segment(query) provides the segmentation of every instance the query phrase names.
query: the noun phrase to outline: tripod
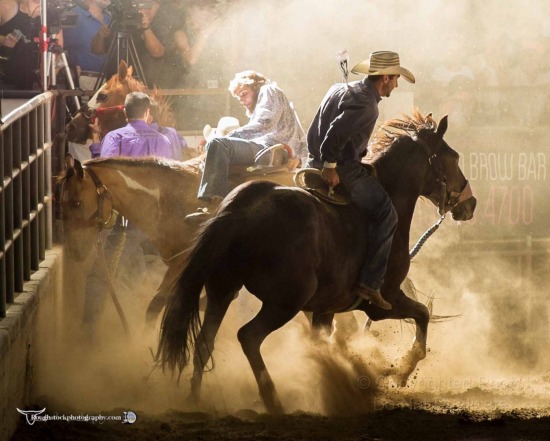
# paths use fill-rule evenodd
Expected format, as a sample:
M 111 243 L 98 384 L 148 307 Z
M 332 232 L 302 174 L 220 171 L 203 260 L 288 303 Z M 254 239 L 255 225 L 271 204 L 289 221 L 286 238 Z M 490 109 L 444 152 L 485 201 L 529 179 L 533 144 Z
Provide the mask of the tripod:
M 56 34 L 52 34 L 49 40 L 48 48 L 46 56 L 45 74 L 46 82 L 44 90 L 57 86 L 56 67 L 60 67 L 64 69 L 65 76 L 70 90 L 75 90 L 74 84 L 65 53 L 64 52 L 62 47 L 57 44 L 57 39 Z M 76 105 L 75 110 L 80 109 L 80 104 L 77 96 L 73 96 Z M 58 55 L 59 59 L 56 64 L 56 55 Z
M 97 91 L 100 86 L 106 79 L 108 67 L 112 65 L 112 62 L 116 59 L 118 65 L 122 59 L 126 62 L 128 66 L 134 66 L 134 70 L 139 80 L 146 84 L 147 83 L 142 66 L 135 47 L 131 33 L 126 30 L 117 31 L 116 37 L 111 41 L 101 73 L 96 82 L 94 87 L 94 91 Z

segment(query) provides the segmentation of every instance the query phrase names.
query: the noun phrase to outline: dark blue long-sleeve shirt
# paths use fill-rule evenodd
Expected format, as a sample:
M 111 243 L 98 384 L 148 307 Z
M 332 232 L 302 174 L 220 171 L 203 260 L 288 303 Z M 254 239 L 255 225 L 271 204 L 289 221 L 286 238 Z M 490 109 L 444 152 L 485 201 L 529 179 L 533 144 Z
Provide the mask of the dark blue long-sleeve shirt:
M 379 115 L 378 104 L 381 98 L 373 84 L 366 79 L 349 83 L 348 88 L 342 83 L 334 85 L 326 94 L 318 110 L 308 131 L 307 139 L 308 149 L 318 164 L 325 162 L 341 165 L 361 160 L 366 154 L 368 143 Z

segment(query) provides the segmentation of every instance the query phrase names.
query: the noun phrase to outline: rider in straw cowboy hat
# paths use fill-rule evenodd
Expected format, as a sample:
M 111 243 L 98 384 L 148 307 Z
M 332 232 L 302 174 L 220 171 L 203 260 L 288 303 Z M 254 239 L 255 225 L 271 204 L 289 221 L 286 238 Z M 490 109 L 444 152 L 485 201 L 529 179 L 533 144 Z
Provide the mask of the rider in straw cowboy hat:
M 361 163 L 362 158 L 366 155 L 368 143 L 379 115 L 378 104 L 382 97 L 389 97 L 394 88 L 398 88 L 398 80 L 402 75 L 410 84 L 415 82 L 414 75 L 400 65 L 399 54 L 389 51 L 371 52 L 369 59 L 361 62 L 352 69 L 353 73 L 367 75 L 363 80 L 335 85 L 327 92 L 308 131 L 307 142 L 310 156 L 308 165 L 322 170 L 322 178 L 331 187 L 341 184 L 345 187 L 351 200 L 365 215 L 369 223 L 368 234 L 368 248 L 365 261 L 360 273 L 358 282 L 354 292 L 359 296 L 384 309 L 391 309 L 392 305 L 383 298 L 380 291 L 397 222 L 397 214 L 388 195 L 377 180 Z

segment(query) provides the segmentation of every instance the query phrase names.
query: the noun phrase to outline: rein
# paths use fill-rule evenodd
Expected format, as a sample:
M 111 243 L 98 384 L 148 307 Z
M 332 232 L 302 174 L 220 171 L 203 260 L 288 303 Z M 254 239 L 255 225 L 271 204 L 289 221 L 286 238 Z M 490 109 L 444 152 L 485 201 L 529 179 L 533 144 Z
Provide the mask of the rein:
M 112 203 L 112 196 L 106 187 L 101 181 L 95 172 L 90 167 L 82 166 L 88 173 L 96 186 L 96 190 L 98 203 L 98 208 L 92 217 L 97 214 L 95 221 L 100 232 L 105 228 L 112 228 L 115 219 L 112 208 L 108 219 L 105 223 L 103 219 L 104 209 L 104 202 L 107 197 Z M 97 249 L 99 261 L 105 276 L 105 281 L 107 285 L 107 289 L 112 299 L 122 324 L 126 336 L 130 336 L 129 325 L 119 300 L 118 300 L 112 280 L 112 275 L 109 270 L 100 237 L 98 233 L 98 240 Z M 124 232 L 123 241 L 125 237 L 125 233 Z M 91 217 L 89 221 L 93 220 Z
M 111 113 L 119 112 L 123 112 L 124 110 L 124 105 L 116 105 L 118 106 L 102 107 L 96 108 L 94 112 L 94 117 L 98 118 Z M 106 130 L 101 133 L 101 137 L 104 138 L 107 132 Z

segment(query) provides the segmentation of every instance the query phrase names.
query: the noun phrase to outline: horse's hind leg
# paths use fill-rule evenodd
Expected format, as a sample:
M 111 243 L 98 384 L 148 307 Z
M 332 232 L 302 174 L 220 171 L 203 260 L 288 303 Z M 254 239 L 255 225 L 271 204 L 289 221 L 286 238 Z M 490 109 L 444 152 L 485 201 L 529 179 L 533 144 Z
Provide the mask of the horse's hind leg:
M 283 410 L 274 385 L 260 352 L 260 347 L 265 338 L 271 333 L 291 320 L 299 311 L 302 306 L 292 305 L 276 305 L 264 302 L 263 306 L 255 317 L 238 331 L 238 338 L 241 344 L 243 350 L 251 366 L 258 385 L 260 394 L 267 411 L 272 414 L 282 414 Z
M 219 296 L 208 295 L 207 300 L 203 323 L 201 330 L 196 338 L 193 360 L 194 369 L 191 381 L 191 391 L 189 400 L 198 405 L 200 400 L 202 380 L 204 369 L 209 360 L 214 349 L 214 342 L 220 326 L 229 306 L 235 297 L 235 292 Z

